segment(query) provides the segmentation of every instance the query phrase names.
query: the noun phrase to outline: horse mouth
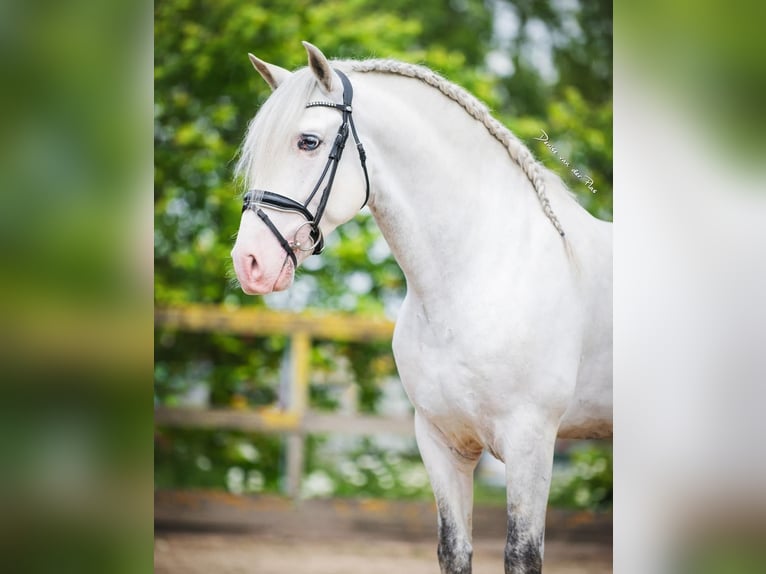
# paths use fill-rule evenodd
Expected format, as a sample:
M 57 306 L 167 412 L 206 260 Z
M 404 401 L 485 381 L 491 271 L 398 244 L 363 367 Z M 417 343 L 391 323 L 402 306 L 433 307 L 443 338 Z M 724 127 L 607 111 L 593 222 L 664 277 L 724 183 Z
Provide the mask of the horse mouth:
M 246 295 L 266 295 L 275 292 L 283 291 L 289 288 L 292 283 L 292 272 L 283 270 L 275 281 L 262 282 L 256 281 L 245 281 L 239 280 L 240 286 Z
M 266 295 L 273 292 L 283 291 L 289 288 L 293 282 L 294 274 L 294 268 L 292 263 L 288 258 L 283 264 L 277 274 L 271 273 L 254 272 L 252 267 L 247 261 L 239 260 L 235 259 L 234 269 L 238 283 L 243 292 L 249 295 Z

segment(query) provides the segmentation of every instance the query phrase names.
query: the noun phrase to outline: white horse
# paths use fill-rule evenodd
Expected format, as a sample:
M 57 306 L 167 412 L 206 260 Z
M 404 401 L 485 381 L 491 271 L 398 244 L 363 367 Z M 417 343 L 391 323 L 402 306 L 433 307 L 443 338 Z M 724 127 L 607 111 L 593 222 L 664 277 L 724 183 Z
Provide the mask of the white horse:
M 470 94 L 426 68 L 390 60 L 330 61 L 315 47 L 305 42 L 309 67 L 291 72 L 249 55 L 256 69 L 275 91 L 250 124 L 237 169 L 249 188 L 232 257 L 239 283 L 248 294 L 262 294 L 289 288 L 297 265 L 321 247 L 322 237 L 353 217 L 366 202 L 406 276 L 407 291 L 394 332 L 393 349 L 401 380 L 414 406 L 416 439 L 436 497 L 439 520 L 438 558 L 443 574 L 471 572 L 473 469 L 485 449 L 506 464 L 508 521 L 505 573 L 541 572 L 545 517 L 556 437 L 590 438 L 611 436 L 612 308 L 611 225 L 593 218 L 576 202 L 559 179 L 536 162 L 528 149 Z M 362 145 L 340 157 L 349 130 Z

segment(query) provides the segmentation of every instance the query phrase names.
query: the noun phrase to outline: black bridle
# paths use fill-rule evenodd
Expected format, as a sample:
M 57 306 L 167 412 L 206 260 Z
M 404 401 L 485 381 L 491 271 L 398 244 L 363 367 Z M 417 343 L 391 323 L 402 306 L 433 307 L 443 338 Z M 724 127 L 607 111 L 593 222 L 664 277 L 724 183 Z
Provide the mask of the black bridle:
M 342 114 L 342 120 L 327 161 L 320 177 L 306 200 L 302 204 L 288 197 L 265 190 L 250 190 L 244 195 L 242 213 L 251 208 L 271 231 L 292 261 L 295 268 L 297 268 L 296 250 L 311 251 L 313 255 L 321 253 L 324 247 L 324 240 L 319 225 L 327 204 L 339 163 L 350 131 L 354 138 L 365 178 L 366 185 L 365 200 L 362 206 L 366 205 L 369 198 L 370 187 L 366 164 L 366 154 L 357 134 L 352 115 L 353 88 L 347 76 L 339 70 L 335 70 L 343 85 L 343 104 L 321 101 L 309 102 L 305 107 L 327 107 L 339 110 Z M 297 213 L 303 216 L 306 220 L 296 231 L 296 241 L 288 242 L 261 207 Z M 312 241 L 311 245 L 304 248 L 297 240 L 297 234 L 305 225 L 310 227 L 309 235 Z M 322 192 L 316 211 L 313 215 L 307 208 L 326 178 L 327 182 Z

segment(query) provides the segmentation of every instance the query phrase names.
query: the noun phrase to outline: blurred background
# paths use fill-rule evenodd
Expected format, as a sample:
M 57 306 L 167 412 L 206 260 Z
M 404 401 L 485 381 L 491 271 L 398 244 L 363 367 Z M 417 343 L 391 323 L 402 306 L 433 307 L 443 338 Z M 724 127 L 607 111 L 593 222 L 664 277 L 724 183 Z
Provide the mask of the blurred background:
M 615 29 L 615 198 L 615 417 L 614 562 L 616 572 L 747 573 L 766 572 L 766 416 L 766 358 L 763 329 L 766 319 L 766 111 L 766 62 L 761 22 L 766 21 L 766 5 L 760 2 L 675 2 L 615 2 Z
M 232 180 L 233 165 L 246 125 L 271 92 L 246 58 L 247 52 L 291 70 L 307 64 L 301 39 L 315 43 L 331 58 L 389 57 L 428 66 L 481 98 L 545 165 L 563 177 L 583 205 L 597 217 L 612 220 L 612 7 L 610 2 L 507 2 L 503 0 L 310 2 L 302 0 L 270 2 L 162 0 L 155 6 L 155 407 L 155 469 L 156 505 L 171 504 L 168 492 L 210 490 L 239 495 L 275 495 L 297 500 L 344 498 L 432 502 L 432 493 L 412 435 L 412 410 L 398 380 L 390 347 L 391 327 L 404 294 L 405 280 L 367 209 L 328 239 L 325 252 L 306 261 L 289 291 L 262 297 L 247 297 L 233 280 L 229 255 L 240 216 L 239 189 Z M 559 445 L 551 504 L 561 508 L 609 510 L 611 503 L 611 443 L 567 443 Z M 487 457 L 477 471 L 476 501 L 499 508 L 501 537 L 505 502 L 503 466 Z M 594 180 L 590 188 L 537 139 L 544 129 L 561 157 Z M 165 525 L 175 516 L 157 508 Z

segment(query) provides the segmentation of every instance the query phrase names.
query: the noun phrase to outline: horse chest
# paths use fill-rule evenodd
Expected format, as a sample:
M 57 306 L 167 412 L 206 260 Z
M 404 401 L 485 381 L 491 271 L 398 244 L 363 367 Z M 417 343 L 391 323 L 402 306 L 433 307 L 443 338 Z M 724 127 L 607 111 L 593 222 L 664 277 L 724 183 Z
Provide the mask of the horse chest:
M 478 451 L 492 441 L 495 424 L 503 405 L 498 402 L 498 397 L 507 395 L 507 375 L 510 367 L 507 362 L 500 361 L 493 363 L 487 360 L 480 346 L 471 345 L 450 327 L 434 328 L 432 323 L 417 315 L 408 317 L 400 316 L 394 341 L 394 348 L 397 364 L 405 390 L 417 410 L 442 432 L 451 444 L 461 452 L 472 453 Z

